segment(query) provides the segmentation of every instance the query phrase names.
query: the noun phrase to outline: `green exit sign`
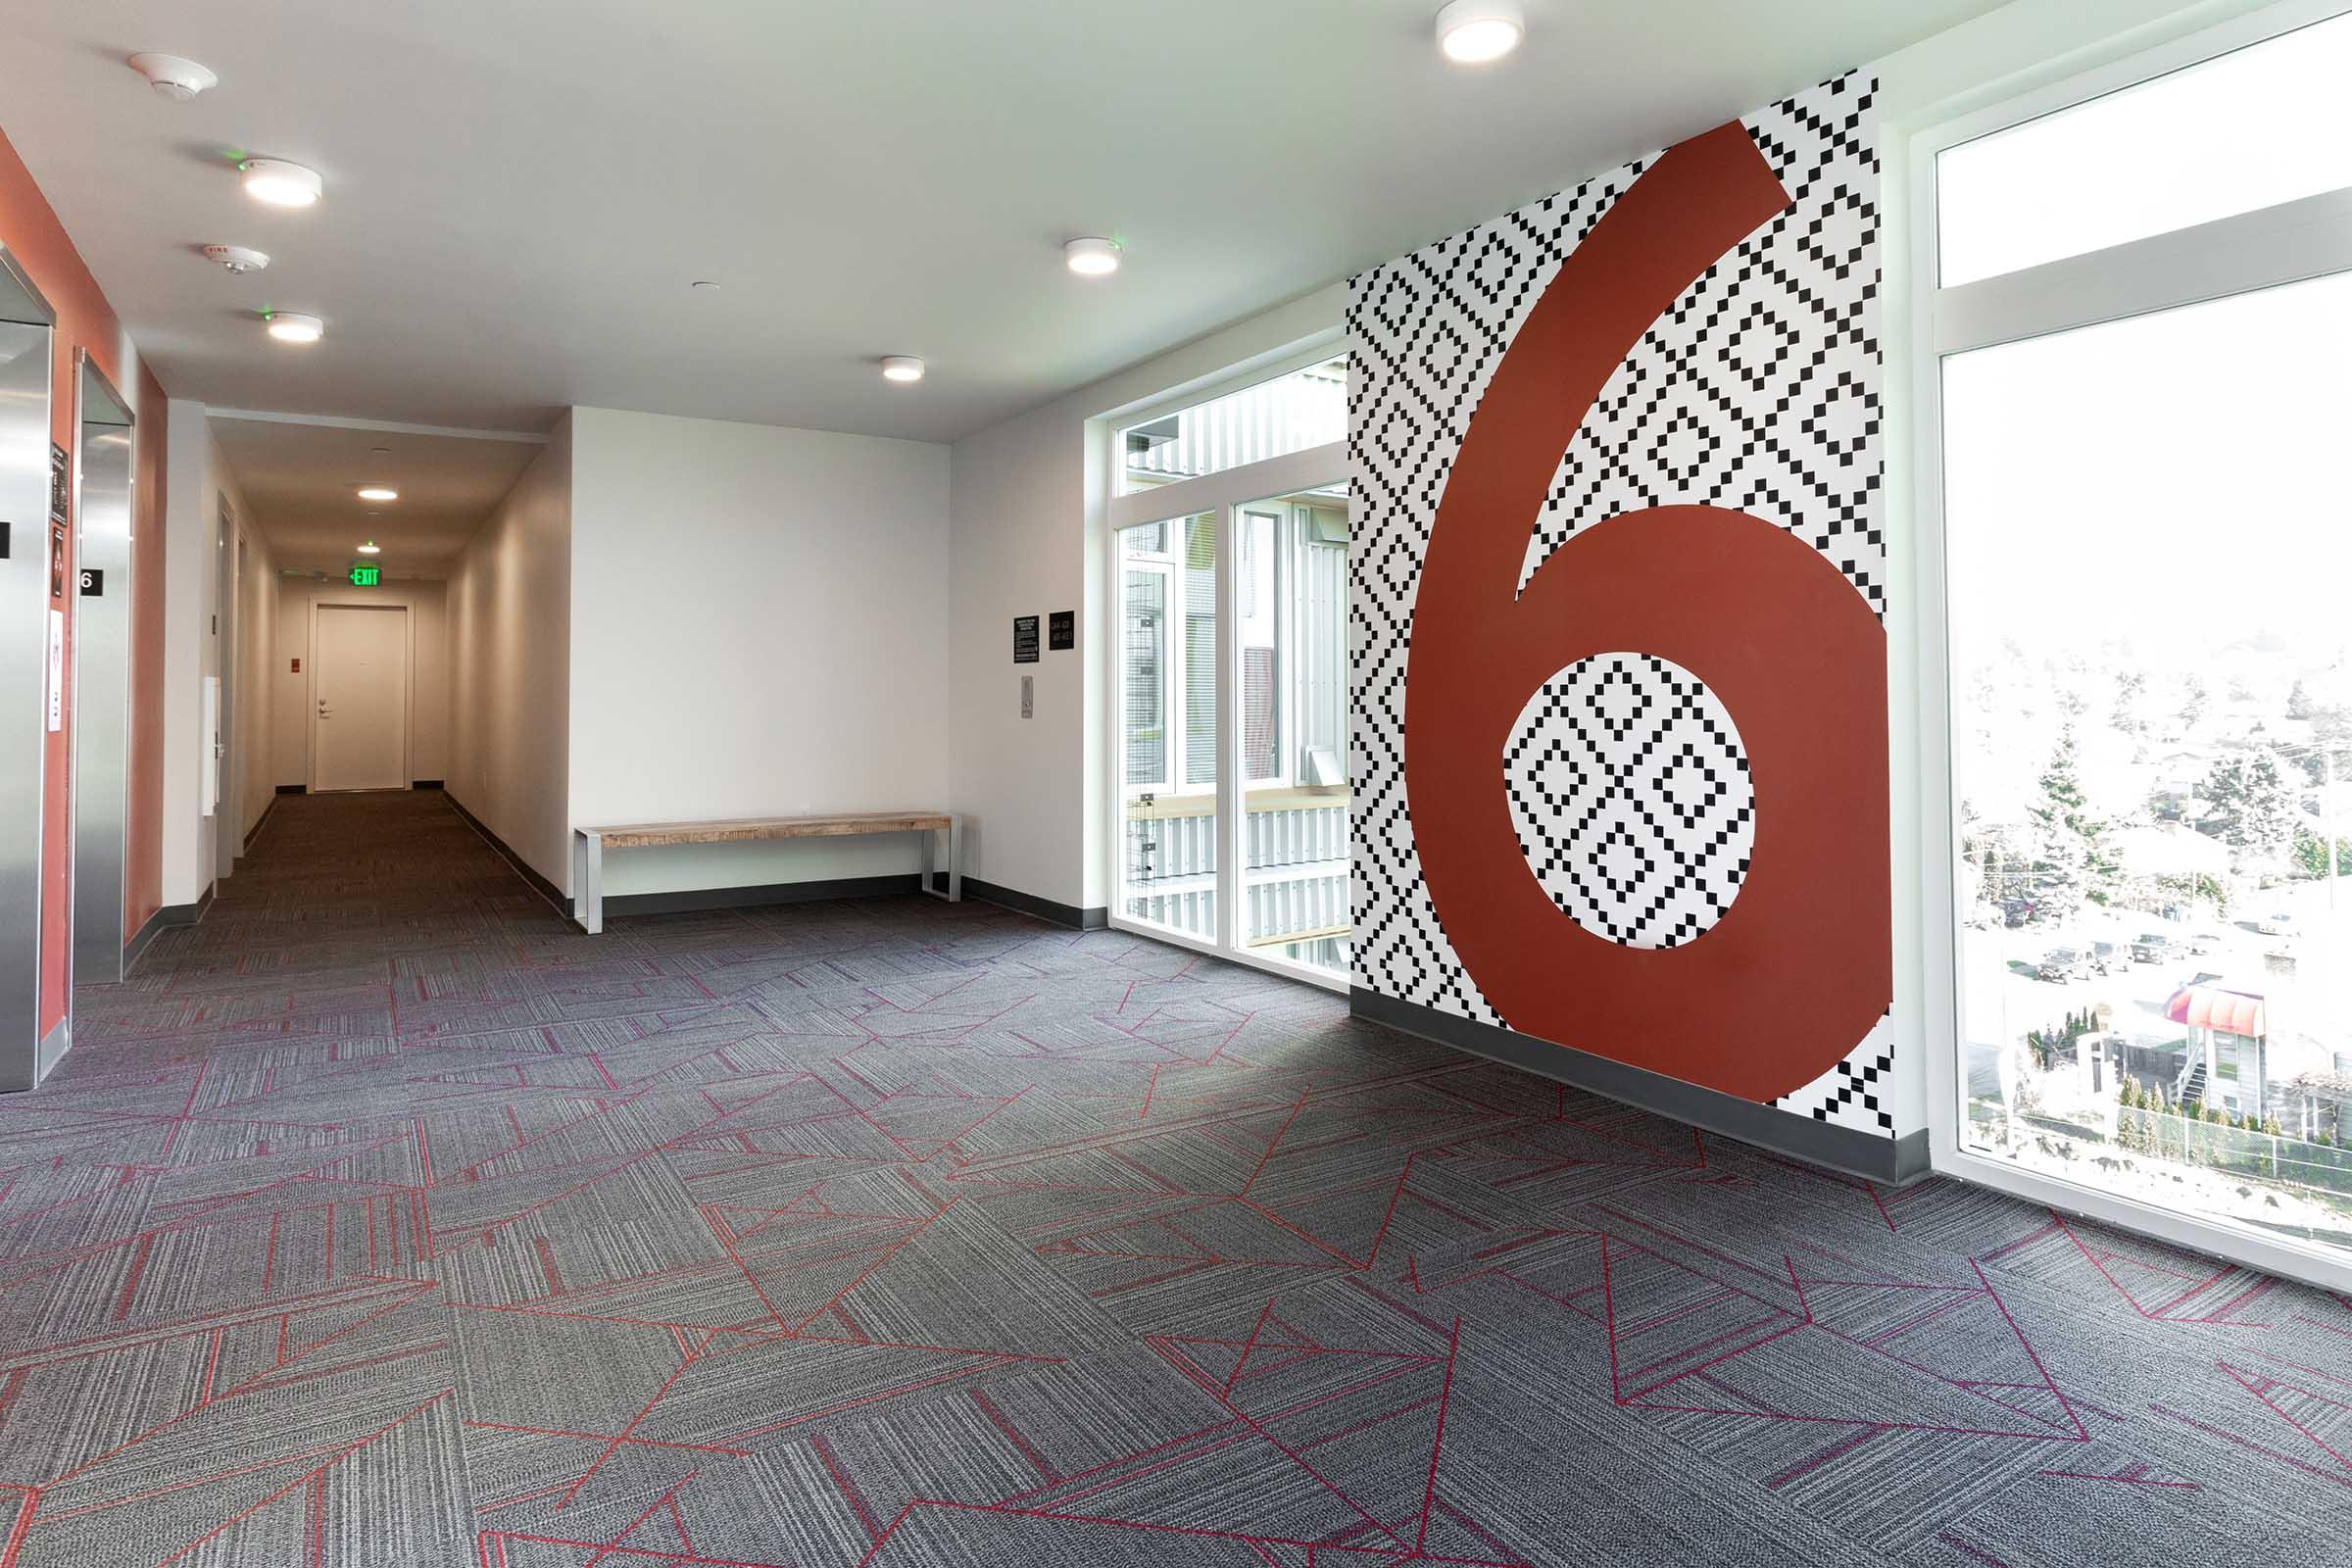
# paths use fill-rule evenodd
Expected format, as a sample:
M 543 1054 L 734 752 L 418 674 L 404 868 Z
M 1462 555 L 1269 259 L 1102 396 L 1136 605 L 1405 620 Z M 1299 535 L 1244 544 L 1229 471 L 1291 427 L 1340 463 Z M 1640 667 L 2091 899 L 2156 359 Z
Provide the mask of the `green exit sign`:
M 380 567 L 372 564 L 359 564 L 352 566 L 349 572 L 349 581 L 353 586 L 369 587 L 380 585 Z

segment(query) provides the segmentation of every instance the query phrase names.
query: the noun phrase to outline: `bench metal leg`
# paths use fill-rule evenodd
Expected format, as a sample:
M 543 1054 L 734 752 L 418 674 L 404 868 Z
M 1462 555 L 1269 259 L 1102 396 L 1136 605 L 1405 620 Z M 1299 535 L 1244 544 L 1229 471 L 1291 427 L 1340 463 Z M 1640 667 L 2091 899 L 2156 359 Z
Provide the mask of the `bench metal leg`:
M 962 872 L 962 816 L 952 815 L 947 830 L 947 889 L 944 893 L 935 888 L 935 829 L 921 832 L 921 867 L 919 888 L 923 893 L 953 903 L 960 903 Z
M 601 835 L 582 831 L 575 833 L 574 876 L 576 919 L 586 934 L 595 935 L 602 932 L 603 865 L 604 848 Z

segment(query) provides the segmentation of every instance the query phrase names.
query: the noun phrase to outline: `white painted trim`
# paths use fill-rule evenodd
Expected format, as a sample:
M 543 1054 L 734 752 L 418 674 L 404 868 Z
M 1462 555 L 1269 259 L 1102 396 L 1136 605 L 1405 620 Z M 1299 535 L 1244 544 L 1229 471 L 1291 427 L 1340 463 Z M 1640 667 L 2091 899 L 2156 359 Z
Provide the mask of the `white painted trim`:
M 1960 1140 L 1966 1067 L 1959 1045 L 1957 827 L 1942 497 L 1941 356 L 2352 269 L 2352 191 L 2331 192 L 1940 291 L 1936 286 L 1936 157 L 1943 150 L 2346 12 L 2345 0 L 2286 0 L 2145 50 L 2119 39 L 2113 59 L 2063 79 L 1917 130 L 1888 162 L 1890 209 L 1907 219 L 1888 237 L 1905 248 L 1888 290 L 1887 368 L 1890 409 L 1888 500 L 1890 763 L 1895 830 L 1895 1013 L 1898 1059 L 1925 1065 L 1931 1166 L 1936 1172 L 2329 1289 L 2352 1288 L 2352 1259 L 2340 1250 L 2172 1210 L 1971 1152 Z
M 1348 471 L 1346 444 L 1344 440 L 1109 499 L 1103 512 L 1107 528 L 1114 533 L 1130 527 L 1203 514 L 1251 502 L 1345 481 Z
M 441 426 L 376 419 L 283 412 L 208 408 L 210 419 L 251 421 L 314 426 L 384 433 L 543 445 L 551 441 L 551 433 Z
M 2162 311 L 2352 270 L 2352 187 L 2328 192 L 1937 291 L 1930 303 L 1935 352 L 1949 354 Z M 1920 155 L 1931 162 L 1943 143 L 1923 142 Z

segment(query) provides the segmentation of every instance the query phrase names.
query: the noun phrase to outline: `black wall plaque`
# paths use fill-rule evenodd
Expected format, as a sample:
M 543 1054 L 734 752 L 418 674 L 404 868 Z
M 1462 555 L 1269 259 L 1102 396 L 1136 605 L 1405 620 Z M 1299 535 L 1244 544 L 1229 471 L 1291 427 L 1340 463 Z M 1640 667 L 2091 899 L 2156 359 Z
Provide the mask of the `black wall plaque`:
M 63 523 L 70 518 L 70 457 L 63 447 L 52 442 L 51 451 L 50 517 L 54 521 Z
M 79 573 L 79 591 L 82 596 L 97 597 L 104 595 L 104 570 L 100 568 L 80 568 Z
M 1015 616 L 1013 623 L 1013 662 L 1017 663 L 1040 662 L 1040 619 L 1037 615 Z
M 1049 626 L 1049 648 L 1055 651 L 1074 650 L 1074 612 L 1051 612 Z

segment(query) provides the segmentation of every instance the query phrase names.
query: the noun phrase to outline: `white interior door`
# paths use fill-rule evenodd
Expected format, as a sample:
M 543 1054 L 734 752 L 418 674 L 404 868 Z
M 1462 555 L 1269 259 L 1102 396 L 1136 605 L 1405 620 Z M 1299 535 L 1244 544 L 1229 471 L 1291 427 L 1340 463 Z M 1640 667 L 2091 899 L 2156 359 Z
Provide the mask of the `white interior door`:
M 408 788 L 407 744 L 409 637 L 406 607 L 318 606 L 314 634 L 315 699 L 312 789 L 321 792 Z

